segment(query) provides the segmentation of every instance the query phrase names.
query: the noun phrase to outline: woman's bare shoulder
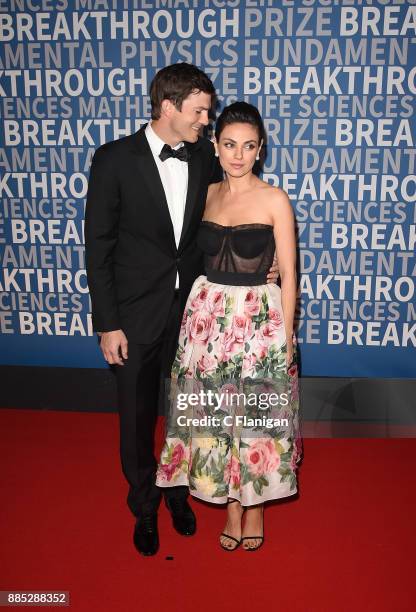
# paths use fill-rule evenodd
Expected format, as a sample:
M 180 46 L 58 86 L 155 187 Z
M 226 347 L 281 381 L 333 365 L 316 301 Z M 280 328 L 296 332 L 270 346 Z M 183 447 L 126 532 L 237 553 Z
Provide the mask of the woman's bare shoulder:
M 265 193 L 269 196 L 267 197 L 273 198 L 276 202 L 276 198 L 279 199 L 288 199 L 288 195 L 287 194 L 282 188 L 271 185 L 270 184 L 263 181 L 264 189 Z
M 287 193 L 279 187 L 268 185 L 265 194 L 267 205 L 270 212 L 275 218 L 280 217 L 280 218 L 289 216 L 290 217 L 294 216 L 293 209 L 291 204 Z

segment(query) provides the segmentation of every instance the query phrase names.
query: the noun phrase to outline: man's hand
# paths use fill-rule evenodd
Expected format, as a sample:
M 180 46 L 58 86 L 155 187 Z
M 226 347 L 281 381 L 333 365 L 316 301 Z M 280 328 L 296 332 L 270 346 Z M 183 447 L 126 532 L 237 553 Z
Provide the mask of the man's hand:
M 101 340 L 100 347 L 107 362 L 111 365 L 124 365 L 123 360 L 128 358 L 128 341 L 122 329 L 113 331 L 101 333 Z
M 272 265 L 267 276 L 267 283 L 274 283 L 276 282 L 279 275 L 279 269 L 276 254 L 275 254 Z

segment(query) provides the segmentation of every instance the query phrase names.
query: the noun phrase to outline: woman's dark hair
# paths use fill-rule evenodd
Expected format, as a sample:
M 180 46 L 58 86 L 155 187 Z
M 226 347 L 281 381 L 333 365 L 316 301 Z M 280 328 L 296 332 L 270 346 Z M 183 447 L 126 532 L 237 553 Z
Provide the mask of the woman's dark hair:
M 256 107 L 248 103 L 242 101 L 238 101 L 225 107 L 217 119 L 215 131 L 215 136 L 218 141 L 225 126 L 236 123 L 248 123 L 257 129 L 260 144 L 261 140 L 266 141 L 266 135 L 262 119 L 258 110 Z
M 178 110 L 181 110 L 183 101 L 193 92 L 203 92 L 213 96 L 215 95 L 215 87 L 207 75 L 194 65 L 186 63 L 180 63 L 166 66 L 158 72 L 153 79 L 150 86 L 151 112 L 151 117 L 156 120 L 160 118 L 161 114 L 161 105 L 163 100 L 168 99 L 175 105 Z

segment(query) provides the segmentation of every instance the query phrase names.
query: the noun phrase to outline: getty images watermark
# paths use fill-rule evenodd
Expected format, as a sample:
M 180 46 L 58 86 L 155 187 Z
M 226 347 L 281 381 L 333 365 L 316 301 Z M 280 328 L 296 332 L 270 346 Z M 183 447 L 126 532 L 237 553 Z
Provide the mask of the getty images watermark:
M 295 413 L 297 414 L 298 402 L 294 400 L 293 395 L 287 385 L 279 381 L 267 380 L 222 381 L 215 385 L 207 385 L 206 381 L 188 379 L 180 381 L 172 381 L 169 401 L 167 425 L 171 436 L 176 431 L 176 435 L 184 434 L 186 430 L 192 429 L 192 435 L 206 436 L 208 432 L 226 433 L 236 429 L 243 429 L 249 436 L 251 431 L 254 437 L 267 432 L 273 435 L 274 430 L 284 431 L 288 433 L 292 430 Z
M 271 428 L 289 426 L 289 419 L 277 417 L 271 418 L 263 414 L 257 417 L 251 417 L 244 413 L 224 414 L 225 409 L 229 409 L 245 407 L 252 407 L 258 410 L 269 411 L 271 407 L 284 406 L 289 406 L 289 398 L 287 393 L 278 394 L 274 393 L 257 393 L 232 392 L 228 389 L 221 392 L 201 389 L 198 393 L 178 393 L 176 400 L 176 406 L 179 411 L 184 411 L 190 407 L 208 407 L 221 414 L 217 416 L 209 414 L 190 417 L 184 414 L 177 415 L 177 426 L 184 426 L 216 427 L 225 426 L 260 427 Z

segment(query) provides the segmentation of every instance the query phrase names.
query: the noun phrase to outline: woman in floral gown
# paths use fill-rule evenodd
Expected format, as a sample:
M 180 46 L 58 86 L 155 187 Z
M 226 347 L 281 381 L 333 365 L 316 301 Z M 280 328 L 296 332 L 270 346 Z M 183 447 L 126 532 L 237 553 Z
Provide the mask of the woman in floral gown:
M 235 550 L 241 542 L 245 550 L 257 550 L 263 542 L 263 514 L 264 502 L 289 496 L 297 492 L 296 469 L 301 457 L 301 442 L 298 425 L 298 387 L 296 341 L 293 328 L 296 297 L 296 256 L 294 215 L 286 193 L 259 179 L 252 171 L 264 142 L 264 131 L 261 118 L 256 108 L 244 102 L 237 102 L 224 109 L 217 121 L 214 146 L 226 176 L 222 182 L 210 186 L 204 217 L 198 234 L 198 244 L 204 253 L 206 275 L 196 279 L 185 308 L 176 356 L 172 369 L 171 412 L 167 420 L 167 433 L 157 473 L 157 486 L 189 486 L 191 495 L 212 503 L 227 503 L 227 521 L 219 542 L 225 550 Z M 282 285 L 267 284 L 266 279 L 276 251 Z

